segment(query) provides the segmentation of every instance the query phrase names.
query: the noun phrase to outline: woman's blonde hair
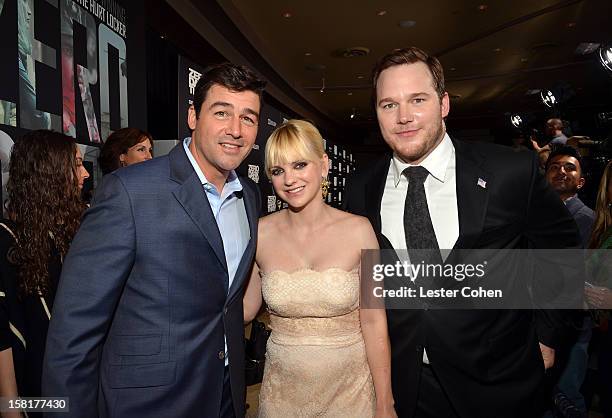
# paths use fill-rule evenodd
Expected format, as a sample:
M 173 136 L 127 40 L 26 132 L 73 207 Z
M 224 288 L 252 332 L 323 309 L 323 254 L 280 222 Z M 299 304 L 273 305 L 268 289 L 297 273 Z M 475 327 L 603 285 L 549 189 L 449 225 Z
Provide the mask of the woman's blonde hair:
M 609 186 L 612 181 L 612 161 L 609 161 L 604 170 L 600 183 L 598 191 L 595 212 L 596 217 L 594 223 L 591 239 L 589 244 L 589 248 L 599 248 L 601 244 L 605 241 L 610 234 L 610 229 L 612 226 L 612 207 L 610 206 L 612 203 L 608 198 L 608 190 Z
M 301 158 L 313 161 L 322 158 L 324 154 L 323 138 L 318 130 L 312 123 L 303 120 L 291 119 L 284 123 L 271 134 L 267 141 L 265 149 L 265 172 L 270 179 L 270 169 L 276 165 L 285 164 L 293 160 Z

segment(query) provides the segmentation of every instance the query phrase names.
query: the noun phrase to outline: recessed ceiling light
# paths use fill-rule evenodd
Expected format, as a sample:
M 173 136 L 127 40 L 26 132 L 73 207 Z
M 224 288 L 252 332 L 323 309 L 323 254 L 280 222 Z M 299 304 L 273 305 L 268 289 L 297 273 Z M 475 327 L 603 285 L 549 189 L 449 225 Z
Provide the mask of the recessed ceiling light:
M 352 92 L 348 92 L 347 94 L 348 96 L 352 96 L 354 94 Z
M 576 26 L 576 22 L 570 22 L 567 24 L 567 28 L 574 28 Z
M 486 11 L 488 9 L 488 5 L 486 4 L 482 4 L 478 6 L 478 10 L 482 12 Z
M 557 100 L 553 93 L 549 90 L 545 90 L 547 91 L 541 91 L 540 94 L 542 101 L 547 107 L 552 108 L 557 102 Z
M 498 47 L 499 48 L 492 49 L 494 50 L 492 51 L 497 53 L 502 51 L 502 49 Z
M 416 25 L 416 21 L 412 20 L 402 20 L 398 22 L 398 26 L 401 28 L 411 28 L 415 26 Z
M 528 58 L 521 58 L 521 63 L 525 63 L 528 62 Z
M 380 16 L 384 16 L 387 12 L 386 10 L 381 10 L 377 12 L 377 15 Z
M 456 68 L 454 67 L 452 67 L 448 70 L 452 71 L 456 71 Z
M 290 12 L 286 11 L 287 12 L 283 12 L 282 15 L 283 18 L 291 18 L 292 16 L 292 14 Z
M 357 75 L 357 79 L 364 79 L 364 76 L 362 75 Z
M 513 114 L 510 118 L 511 124 L 516 128 L 518 128 L 522 126 L 523 122 L 522 118 L 517 114 Z
M 599 56 L 601 65 L 607 70 L 611 72 L 612 72 L 612 47 L 600 47 L 599 52 Z
M 306 56 L 310 56 L 313 54 L 310 52 L 305 52 L 304 56 L 305 55 Z

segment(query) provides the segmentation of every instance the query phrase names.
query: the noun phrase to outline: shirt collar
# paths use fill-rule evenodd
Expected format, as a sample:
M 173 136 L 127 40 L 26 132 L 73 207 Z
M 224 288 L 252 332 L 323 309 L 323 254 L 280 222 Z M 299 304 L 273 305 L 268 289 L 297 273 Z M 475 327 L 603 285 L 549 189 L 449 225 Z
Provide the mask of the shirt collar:
M 567 205 L 569 202 L 577 197 L 577 194 L 575 194 L 571 196 L 564 200 L 564 203 Z
M 446 181 L 446 173 L 448 165 L 454 152 L 454 147 L 450 138 L 446 132 L 443 139 L 434 149 L 419 165 L 427 169 L 432 176 L 442 183 Z M 402 173 L 407 167 L 414 166 L 414 164 L 409 164 L 404 162 L 394 153 L 392 161 L 394 181 L 395 188 L 397 187 L 402 177 Z
M 203 172 L 197 163 L 189 148 L 192 138 L 190 137 L 186 137 L 183 142 L 183 146 L 187 156 L 205 190 L 208 192 L 216 192 L 216 187 L 207 180 Z M 231 170 L 221 193 L 227 195 L 238 191 L 242 191 L 243 189 L 242 185 L 239 180 L 235 170 Z

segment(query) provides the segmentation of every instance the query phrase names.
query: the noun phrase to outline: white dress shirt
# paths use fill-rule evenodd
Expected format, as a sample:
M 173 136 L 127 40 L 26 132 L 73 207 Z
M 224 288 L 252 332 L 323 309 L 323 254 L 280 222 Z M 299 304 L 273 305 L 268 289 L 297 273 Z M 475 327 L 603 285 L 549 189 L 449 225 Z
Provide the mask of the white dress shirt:
M 424 182 L 424 186 L 429 212 L 438 244 L 444 260 L 448 254 L 455 244 L 459 235 L 459 226 L 457 202 L 455 149 L 449 136 L 445 133 L 443 140 L 419 165 L 427 169 L 430 173 Z M 408 180 L 402 172 L 408 167 L 414 165 L 403 162 L 398 156 L 394 155 L 388 171 L 381 204 L 381 232 L 387 238 L 396 250 L 406 250 L 406 240 L 404 228 L 404 208 L 408 185 Z M 426 352 L 424 350 L 423 361 L 429 363 Z

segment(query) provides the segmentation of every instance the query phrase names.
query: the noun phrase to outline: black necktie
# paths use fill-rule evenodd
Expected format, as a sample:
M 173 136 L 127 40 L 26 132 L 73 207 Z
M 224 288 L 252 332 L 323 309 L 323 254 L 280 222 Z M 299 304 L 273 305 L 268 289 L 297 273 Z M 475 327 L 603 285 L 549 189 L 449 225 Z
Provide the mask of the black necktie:
M 429 174 L 428 170 L 421 166 L 414 166 L 406 168 L 403 172 L 409 182 L 405 203 L 404 214 L 404 226 L 406 243 L 412 265 L 422 262 L 429 263 L 441 264 L 442 262 L 438 244 L 429 211 L 424 186 L 424 182 Z

